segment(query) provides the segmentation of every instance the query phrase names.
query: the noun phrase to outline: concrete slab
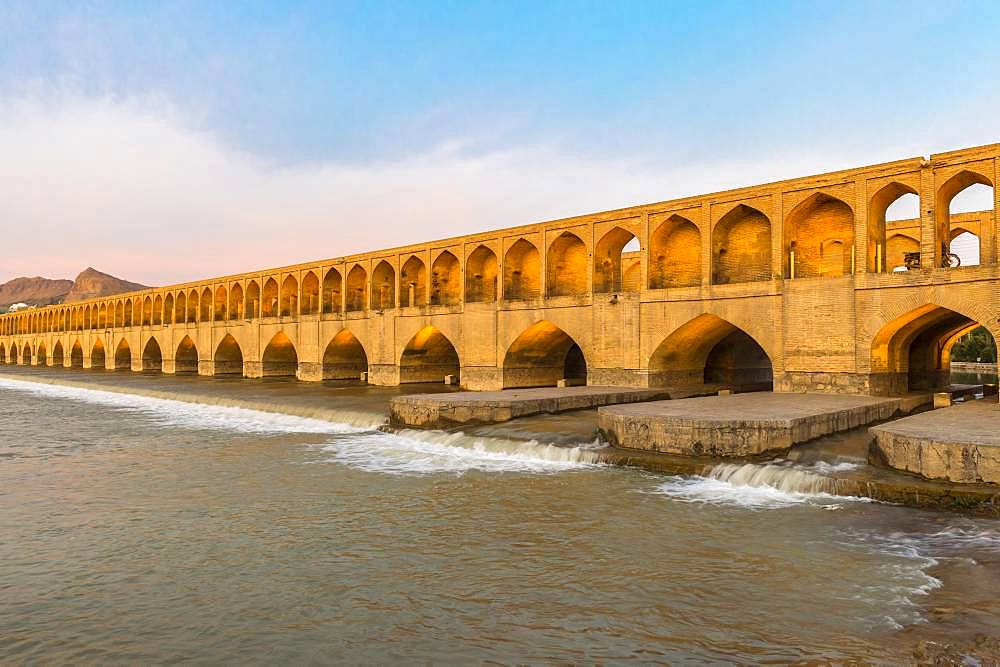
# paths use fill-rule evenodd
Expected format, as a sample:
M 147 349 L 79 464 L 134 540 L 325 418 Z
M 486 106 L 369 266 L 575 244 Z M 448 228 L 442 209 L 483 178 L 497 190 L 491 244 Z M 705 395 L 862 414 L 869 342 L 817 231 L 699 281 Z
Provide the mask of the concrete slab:
M 900 399 L 868 396 L 835 394 L 806 394 L 758 392 L 753 393 L 650 402 L 601 408 L 598 413 L 599 428 L 603 436 L 615 446 L 691 456 L 746 457 L 779 450 L 826 435 L 889 419 L 900 410 Z
M 1000 484 L 1000 405 L 995 400 L 983 399 L 906 417 L 870 428 L 875 438 L 872 448 L 872 456 L 875 462 L 900 470 L 915 473 L 929 479 L 942 479 L 955 482 Z
M 668 390 L 599 386 L 517 389 L 481 392 L 461 392 L 399 397 L 390 402 L 389 418 L 392 425 L 425 428 L 445 428 L 456 425 L 498 423 L 521 417 L 542 413 L 551 414 L 616 404 L 656 400 L 670 397 Z

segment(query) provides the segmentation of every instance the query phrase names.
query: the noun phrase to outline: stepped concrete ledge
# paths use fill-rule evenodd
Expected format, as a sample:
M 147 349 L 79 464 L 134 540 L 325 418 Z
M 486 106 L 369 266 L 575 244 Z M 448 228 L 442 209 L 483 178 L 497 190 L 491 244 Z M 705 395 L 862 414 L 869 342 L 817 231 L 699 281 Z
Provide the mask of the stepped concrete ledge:
M 582 386 L 576 387 L 511 389 L 498 391 L 443 393 L 405 396 L 391 399 L 389 413 L 390 425 L 426 428 L 445 428 L 457 425 L 498 423 L 521 417 L 542 413 L 558 413 L 615 404 L 640 402 L 669 398 L 670 394 L 666 389 L 649 389 L 603 386 Z
M 873 461 L 896 469 L 914 473 L 929 479 L 940 479 L 964 483 L 983 483 L 1000 484 L 1000 405 L 995 400 L 983 399 L 906 417 L 870 428 L 874 438 L 871 451 Z
M 603 437 L 617 447 L 648 450 L 688 456 L 745 457 L 781 450 L 823 436 L 889 419 L 901 410 L 901 399 L 855 395 L 756 392 L 726 396 L 714 396 L 599 408 L 598 425 Z

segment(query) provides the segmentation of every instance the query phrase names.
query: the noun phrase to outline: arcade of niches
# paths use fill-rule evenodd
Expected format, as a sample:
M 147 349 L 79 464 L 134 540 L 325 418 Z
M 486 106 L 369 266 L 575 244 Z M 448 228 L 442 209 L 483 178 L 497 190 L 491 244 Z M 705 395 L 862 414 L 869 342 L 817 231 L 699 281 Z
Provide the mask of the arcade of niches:
M 296 376 L 302 381 L 361 380 L 381 385 L 453 379 L 474 390 L 581 383 L 644 386 L 705 385 L 710 387 L 893 394 L 933 388 L 947 381 L 951 346 L 966 332 L 980 325 L 1000 335 L 1000 286 L 997 269 L 997 179 L 1000 174 L 1000 144 L 911 159 L 384 250 L 0 315 L 0 360 L 10 364 L 203 375 Z M 978 212 L 953 212 L 955 199 L 969 188 L 989 189 L 992 207 Z M 959 263 L 954 248 L 961 238 L 978 249 L 978 261 Z M 891 209 L 905 197 L 918 203 L 909 219 L 895 219 Z

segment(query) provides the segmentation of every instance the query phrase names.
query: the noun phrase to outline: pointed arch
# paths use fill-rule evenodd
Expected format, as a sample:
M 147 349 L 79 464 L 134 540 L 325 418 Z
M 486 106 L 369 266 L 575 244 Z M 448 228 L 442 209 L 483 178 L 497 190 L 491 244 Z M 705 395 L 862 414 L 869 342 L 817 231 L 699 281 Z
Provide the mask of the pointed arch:
M 683 324 L 668 335 L 653 352 L 648 364 L 649 386 L 692 387 L 710 385 L 713 389 L 721 386 L 742 391 L 771 389 L 773 384 L 773 370 L 770 357 L 762 345 L 744 330 L 714 314 L 704 313 Z
M 52 358 L 53 366 L 60 367 L 64 366 L 65 362 L 64 348 L 61 341 L 57 341 L 53 347 Z M 0 350 L 0 358 L 2 358 L 2 350 Z
M 163 303 L 163 325 L 172 325 L 174 322 L 174 297 L 173 293 L 167 293 Z
M 133 307 L 131 299 L 126 299 L 124 303 L 124 325 L 126 328 L 132 326 L 133 320 Z
M 150 371 L 162 372 L 162 352 L 159 344 L 155 337 L 151 336 L 143 348 L 141 359 L 141 367 L 143 372 L 152 372 Z
M 771 222 L 761 211 L 744 204 L 738 204 L 719 220 L 712 231 L 713 251 L 713 284 L 722 284 L 770 280 L 772 276 L 771 259 Z
M 132 366 L 132 356 L 131 349 L 128 342 L 125 338 L 122 338 L 116 348 L 114 358 L 114 366 L 115 370 L 131 370 Z
M 504 268 L 503 299 L 511 301 L 521 301 L 535 299 L 541 297 L 541 267 L 540 254 L 535 246 L 524 238 L 520 238 L 508 249 L 504 257 Z
M 294 317 L 299 314 L 298 291 L 298 282 L 293 275 L 287 275 L 282 284 L 281 293 L 280 314 L 284 317 Z
M 313 271 L 307 271 L 302 280 L 300 307 L 300 313 L 303 315 L 312 315 L 318 313 L 321 305 L 320 300 L 320 289 L 319 280 Z
M 511 344 L 506 351 L 503 364 L 503 388 L 556 386 L 563 379 L 569 384 L 587 384 L 587 363 L 580 345 L 563 330 L 547 320 L 541 320 L 522 332 Z
M 262 373 L 263 377 L 287 376 L 295 376 L 298 368 L 298 359 L 296 350 L 290 338 L 283 332 L 277 332 L 272 338 L 264 350 L 262 357 Z
M 244 375 L 244 359 L 242 350 L 235 338 L 230 334 L 227 333 L 219 343 L 215 351 L 213 359 L 214 363 L 214 375 Z
M 331 340 L 325 349 L 322 364 L 323 380 L 357 380 L 361 377 L 361 373 L 368 371 L 368 357 L 363 346 L 350 330 L 345 328 L 338 332 Z
M 29 344 L 26 343 L 22 345 L 22 353 L 21 364 L 29 367 L 32 363 L 32 353 L 31 348 Z
M 228 308 L 228 291 L 224 285 L 220 285 L 215 289 L 214 300 L 214 321 L 225 321 L 229 319 Z
M 412 337 L 404 349 L 400 358 L 400 383 L 441 382 L 449 375 L 457 378 L 460 374 L 460 362 L 458 353 L 451 341 L 439 330 L 432 326 L 425 326 Z
M 586 293 L 588 280 L 587 273 L 587 248 L 585 243 L 575 234 L 569 231 L 564 231 L 556 237 L 548 247 L 546 262 L 546 296 L 553 297 L 575 295 Z
M 427 301 L 426 295 L 427 285 L 426 267 L 423 261 L 415 255 L 411 255 L 403 265 L 400 276 L 400 307 L 412 307 L 426 305 Z
M 188 293 L 187 304 L 186 321 L 189 323 L 194 323 L 198 322 L 199 302 L 198 290 L 192 290 Z
M 214 297 L 210 287 L 205 287 L 202 291 L 200 297 L 199 317 L 198 322 L 212 322 Z
M 837 198 L 822 192 L 811 195 L 796 206 L 785 218 L 783 229 L 784 233 L 785 275 L 789 278 L 834 277 L 851 274 L 853 266 L 854 232 L 854 212 L 848 204 Z
M 157 294 L 152 305 L 152 324 L 156 326 L 161 325 L 163 320 L 162 316 L 163 312 L 163 300 L 161 295 Z
M 187 321 L 186 294 L 182 291 L 177 293 L 175 304 L 175 313 L 174 317 L 177 324 L 182 324 Z
M 153 302 L 150 296 L 145 296 L 142 302 L 142 317 L 141 324 L 144 326 L 149 326 L 152 324 L 153 312 Z
M 701 284 L 702 265 L 701 234 L 699 228 L 690 220 L 674 213 L 659 225 L 651 235 L 648 254 L 649 260 L 649 277 L 648 284 L 650 289 L 697 286 Z
M 638 241 L 637 237 L 631 232 L 619 226 L 615 226 L 601 237 L 596 246 L 594 256 L 594 273 L 593 284 L 595 293 L 616 293 L 625 291 L 623 256 L 623 249 L 631 243 Z
M 343 309 L 343 280 L 339 271 L 335 268 L 330 268 L 325 275 L 323 281 L 323 314 L 341 313 Z
M 904 248 L 898 241 L 910 237 L 898 234 L 894 236 L 887 235 L 887 217 L 891 206 L 908 195 L 918 198 L 918 217 L 919 215 L 919 195 L 915 188 L 906 184 L 894 181 L 880 188 L 872 197 L 869 204 L 868 219 L 867 262 L 869 272 L 892 272 L 895 268 L 904 266 L 904 256 L 901 252 L 918 252 L 920 244 L 919 238 L 913 240 L 916 249 L 911 251 L 912 245 L 907 243 Z M 890 245 L 892 238 L 897 238 L 897 244 Z
M 244 293 L 241 284 L 237 282 L 232 284 L 229 294 L 228 318 L 230 321 L 242 319 L 244 312 Z
M 968 189 L 979 187 L 988 189 L 988 194 L 983 199 L 989 199 L 989 210 L 994 208 L 995 195 L 993 181 L 984 174 L 971 170 L 966 169 L 959 172 L 949 178 L 938 188 L 936 198 L 936 222 L 935 229 L 938 241 L 935 248 L 935 266 L 943 266 L 945 256 L 952 252 L 950 244 L 954 237 L 955 223 L 953 216 L 961 211 L 954 210 L 953 202 L 959 195 Z
M 279 304 L 278 285 L 276 280 L 272 276 L 265 281 L 262 293 L 261 304 L 261 317 L 268 318 L 278 316 L 279 310 Z
M 245 311 L 247 319 L 255 319 L 261 316 L 261 305 L 262 301 L 260 288 L 256 280 L 250 280 L 247 286 L 245 301 Z
M 6 348 L 2 342 L 0 342 L 0 364 L 5 364 L 9 362 L 6 355 Z M 4 330 L 4 334 L 6 334 L 6 330 Z
M 468 257 L 466 264 L 466 276 L 465 301 L 469 303 L 494 303 L 497 299 L 498 260 L 494 251 L 485 245 L 479 245 Z
M 106 352 L 105 345 L 99 337 L 95 342 L 90 355 L 90 365 L 91 369 L 100 370 L 105 370 L 107 366 Z M 83 351 L 79 338 L 74 344 L 71 350 L 71 367 L 76 368 L 83 368 Z
M 198 373 L 199 355 L 196 345 L 190 336 L 185 335 L 179 343 L 175 353 L 174 366 L 174 372 L 177 374 L 194 374 Z
M 8 364 L 17 364 L 19 360 L 18 352 L 18 348 L 16 342 L 11 342 L 7 360 Z
M 372 272 L 371 285 L 371 309 L 376 310 L 387 310 L 395 307 L 395 270 L 389 262 L 382 260 L 377 263 Z
M 39 342 L 36 349 L 34 363 L 36 365 L 43 366 L 47 365 L 47 352 L 46 347 L 44 342 Z
M 456 305 L 461 302 L 461 293 L 462 285 L 460 264 L 456 256 L 446 249 L 438 255 L 432 262 L 430 280 L 430 303 L 434 305 L 447 306 Z
M 355 312 L 366 310 L 367 295 L 367 271 L 359 264 L 355 264 L 348 273 L 346 290 L 346 308 L 348 312 Z

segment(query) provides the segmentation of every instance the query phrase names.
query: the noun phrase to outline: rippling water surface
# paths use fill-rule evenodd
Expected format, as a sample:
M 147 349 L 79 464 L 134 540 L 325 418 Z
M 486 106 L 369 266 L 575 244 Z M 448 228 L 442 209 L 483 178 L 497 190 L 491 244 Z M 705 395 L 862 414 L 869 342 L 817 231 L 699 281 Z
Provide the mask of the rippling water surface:
M 341 424 L 303 417 L 0 379 L 0 662 L 296 661 L 393 662 L 532 662 L 873 660 L 889 663 L 907 659 L 917 640 L 996 631 L 1000 580 L 999 523 L 831 496 L 804 475 L 824 474 L 822 465 L 796 469 L 806 483 L 783 488 L 765 483 L 759 470 L 720 469 L 705 477 L 673 478 L 595 464 L 587 416 L 540 418 L 514 426 L 482 428 L 473 435 L 375 430 L 386 396 L 361 388 L 315 389 L 331 408 L 346 404 L 355 416 L 368 408 L 373 421 Z M 140 378 L 164 390 L 225 395 L 314 391 L 289 385 L 250 385 Z M 547 429 L 562 436 L 530 440 Z

